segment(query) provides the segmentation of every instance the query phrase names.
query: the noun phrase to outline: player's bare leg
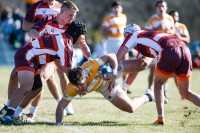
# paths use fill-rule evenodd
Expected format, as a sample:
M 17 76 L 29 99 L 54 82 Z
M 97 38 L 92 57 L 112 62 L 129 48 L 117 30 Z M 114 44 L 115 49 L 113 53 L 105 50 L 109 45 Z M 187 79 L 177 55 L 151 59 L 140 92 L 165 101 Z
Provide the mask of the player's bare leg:
M 11 72 L 8 86 L 8 99 L 10 99 L 15 90 L 18 88 L 18 80 L 17 73 L 14 67 L 12 71 L 13 72 Z
M 7 111 L 7 106 L 9 105 L 10 101 L 10 99 L 12 95 L 18 87 L 18 80 L 17 73 L 14 67 L 12 71 L 12 73 L 11 71 L 8 87 L 8 97 L 7 104 L 5 104 L 5 105 L 0 111 L 0 116 L 5 115 Z
M 181 95 L 182 99 L 186 99 L 190 101 L 195 104 L 195 105 L 200 106 L 200 95 L 192 91 L 191 92 L 190 85 L 190 81 L 182 81 L 178 80 L 177 82 L 180 95 Z
M 158 119 L 153 123 L 156 124 L 164 124 L 164 100 L 165 102 L 164 92 L 162 88 L 162 86 L 168 79 L 168 77 L 165 77 L 160 75 L 156 72 L 155 71 L 154 87 L 154 91 L 156 106 L 157 107 Z

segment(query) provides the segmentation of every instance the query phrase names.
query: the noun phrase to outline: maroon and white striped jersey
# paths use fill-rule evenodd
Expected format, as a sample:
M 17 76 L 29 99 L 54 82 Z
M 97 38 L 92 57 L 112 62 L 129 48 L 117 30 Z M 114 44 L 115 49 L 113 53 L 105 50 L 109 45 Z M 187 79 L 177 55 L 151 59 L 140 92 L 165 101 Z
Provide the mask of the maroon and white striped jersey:
M 54 0 L 53 5 L 50 6 L 46 1 L 40 0 L 42 1 L 39 1 L 35 3 L 31 6 L 27 12 L 25 18 L 23 19 L 29 22 L 34 23 L 35 23 L 40 19 L 48 15 L 57 15 L 60 11 L 61 6 L 62 4 L 57 1 L 55 1 Z
M 31 42 L 26 46 L 24 47 L 29 47 L 25 54 L 25 60 L 29 61 L 34 58 L 38 59 L 37 60 L 37 65 L 41 64 L 45 64 L 49 62 L 53 61 L 56 59 L 60 59 L 61 65 L 65 66 L 66 67 L 71 67 L 72 65 L 73 48 L 71 40 L 69 38 L 68 34 L 62 33 L 63 34 L 53 35 L 45 35 Z
M 32 28 L 33 29 L 35 29 L 39 34 L 41 37 L 44 33 L 53 34 L 59 34 L 64 32 L 68 28 L 69 24 L 63 25 L 61 25 L 57 22 L 56 17 L 53 16 L 53 15 L 49 15 L 45 17 L 40 19 Z
M 181 45 L 185 45 L 184 42 L 179 39 L 171 34 L 164 33 L 152 31 L 148 31 L 140 30 L 142 31 L 137 31 L 133 33 L 130 34 L 124 41 L 122 45 L 127 47 L 130 50 L 132 48 L 136 49 L 138 52 L 138 53 L 148 57 L 155 58 L 159 59 L 161 55 L 160 55 L 163 49 L 164 48 L 169 47 L 173 47 Z

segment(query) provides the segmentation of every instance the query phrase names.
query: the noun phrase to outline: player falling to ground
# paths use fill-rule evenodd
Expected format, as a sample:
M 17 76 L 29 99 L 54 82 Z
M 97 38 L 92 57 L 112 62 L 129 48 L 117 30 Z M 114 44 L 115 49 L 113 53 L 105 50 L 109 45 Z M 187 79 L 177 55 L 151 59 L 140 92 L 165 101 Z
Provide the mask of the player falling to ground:
M 131 113 L 135 112 L 137 110 L 147 102 L 152 101 L 153 99 L 153 92 L 151 91 L 142 96 L 137 98 L 131 99 L 127 96 L 126 92 L 115 82 L 116 76 L 120 77 L 123 74 L 131 73 L 132 69 L 130 65 L 129 64 L 133 61 L 127 61 L 120 63 L 119 68 L 116 56 L 116 55 L 112 53 L 113 54 L 108 54 L 100 57 L 100 58 L 90 60 L 85 63 L 80 67 L 74 68 L 75 69 L 70 69 L 68 73 L 68 77 L 70 81 L 65 91 L 65 93 L 62 99 L 59 103 L 57 107 L 56 114 L 56 122 L 58 125 L 62 124 L 63 113 L 64 107 L 70 103 L 78 94 L 81 95 L 86 95 L 86 94 L 91 92 L 96 91 L 100 93 L 109 101 L 115 106 L 123 111 L 125 111 Z M 105 81 L 99 74 L 99 71 L 101 66 L 108 63 L 109 63 L 113 70 L 113 74 L 109 75 Z

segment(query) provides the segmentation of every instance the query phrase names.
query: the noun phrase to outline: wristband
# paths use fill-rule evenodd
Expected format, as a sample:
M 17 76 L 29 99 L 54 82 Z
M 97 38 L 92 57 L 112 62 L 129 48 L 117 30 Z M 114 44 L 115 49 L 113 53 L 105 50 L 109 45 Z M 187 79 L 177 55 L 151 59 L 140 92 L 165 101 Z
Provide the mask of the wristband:
M 113 74 L 117 76 L 118 74 L 118 73 L 117 69 L 113 69 Z

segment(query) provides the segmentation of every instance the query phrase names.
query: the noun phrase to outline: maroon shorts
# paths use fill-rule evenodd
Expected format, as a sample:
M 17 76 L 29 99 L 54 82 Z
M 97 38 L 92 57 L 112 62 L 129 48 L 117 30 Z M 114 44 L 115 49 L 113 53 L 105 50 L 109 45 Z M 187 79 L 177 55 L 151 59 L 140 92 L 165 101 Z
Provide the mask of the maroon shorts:
M 15 63 L 15 67 L 17 72 L 22 70 L 31 71 L 34 73 L 36 72 L 38 64 L 37 61 L 38 60 L 34 57 L 29 60 L 26 59 L 26 54 L 31 48 L 31 46 L 27 46 L 23 47 L 16 52 L 14 59 Z
M 180 45 L 182 46 L 176 46 L 164 48 L 162 52 L 161 51 L 161 56 L 159 60 L 158 61 L 156 68 L 156 72 L 163 76 L 168 77 L 172 76 L 175 73 L 177 75 L 177 79 L 180 80 L 189 80 L 190 77 L 192 73 L 192 61 L 190 52 L 189 48 L 185 45 Z

